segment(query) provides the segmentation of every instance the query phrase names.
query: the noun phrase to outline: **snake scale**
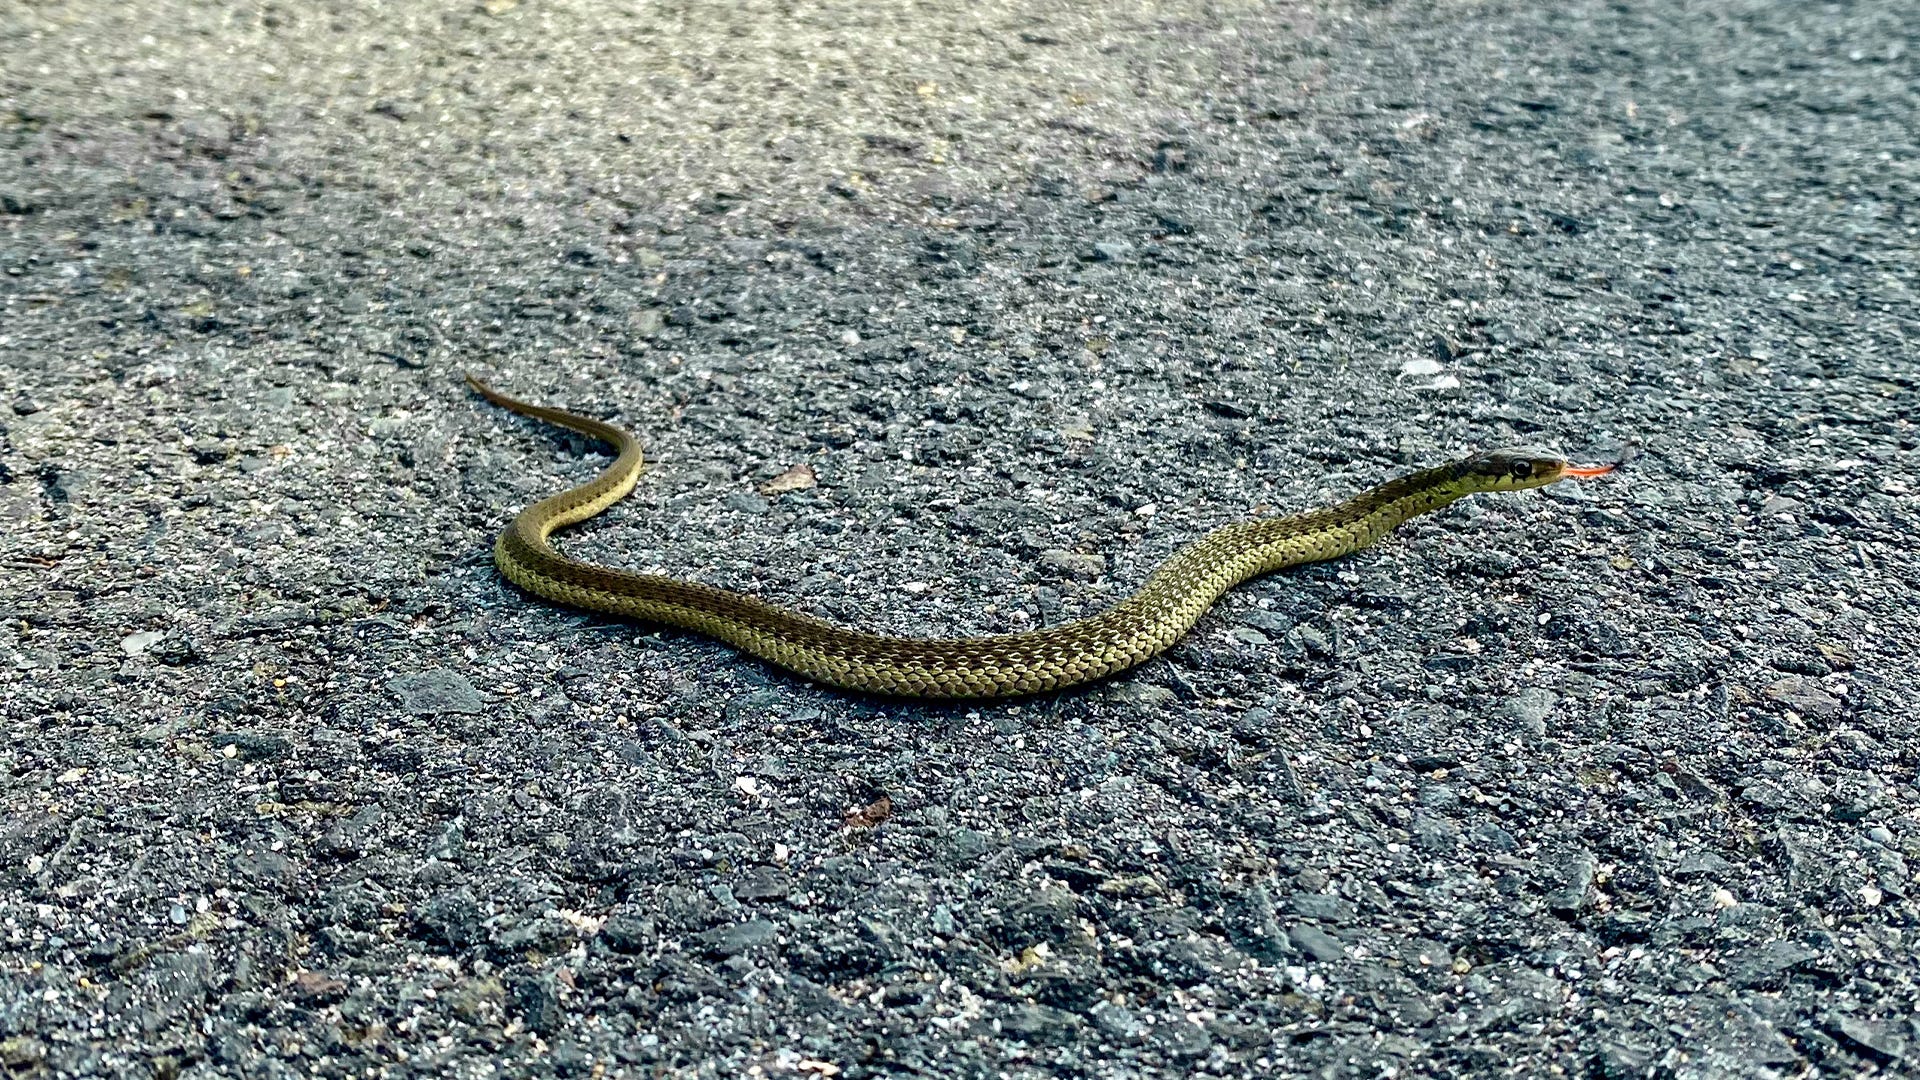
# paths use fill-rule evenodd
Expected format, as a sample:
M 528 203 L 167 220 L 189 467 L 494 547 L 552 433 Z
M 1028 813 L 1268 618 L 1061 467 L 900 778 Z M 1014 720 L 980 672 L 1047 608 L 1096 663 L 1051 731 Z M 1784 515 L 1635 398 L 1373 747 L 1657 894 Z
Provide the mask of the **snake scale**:
M 1602 476 L 1614 466 L 1576 467 L 1551 451 L 1530 447 L 1491 450 L 1391 480 L 1339 504 L 1295 515 L 1236 523 L 1217 528 L 1166 559 L 1136 592 L 1097 614 L 1034 631 L 963 638 L 900 637 L 852 630 L 730 590 L 665 576 L 639 574 L 568 558 L 552 547 L 551 533 L 597 515 L 632 491 L 644 464 L 640 445 L 626 430 L 592 418 L 515 399 L 468 375 L 471 387 L 494 404 L 607 443 L 617 451 L 614 462 L 593 480 L 525 508 L 497 538 L 494 559 L 505 578 L 528 592 L 562 604 L 695 630 L 813 680 L 856 691 L 917 698 L 981 698 L 1030 694 L 1082 684 L 1128 669 L 1165 650 L 1189 630 L 1223 592 L 1250 578 L 1300 564 L 1338 557 L 1366 547 L 1401 524 L 1474 493 L 1540 487 L 1568 477 Z

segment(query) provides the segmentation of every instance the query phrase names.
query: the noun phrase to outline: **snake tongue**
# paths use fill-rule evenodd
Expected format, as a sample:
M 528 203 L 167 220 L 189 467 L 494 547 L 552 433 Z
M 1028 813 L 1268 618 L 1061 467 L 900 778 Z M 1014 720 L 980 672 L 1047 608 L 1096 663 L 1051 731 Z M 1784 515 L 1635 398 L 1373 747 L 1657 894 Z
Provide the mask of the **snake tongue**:
M 1563 468 L 1563 475 L 1580 478 L 1590 478 L 1605 475 L 1614 471 L 1618 467 L 1615 463 L 1595 466 L 1579 466 L 1569 465 Z

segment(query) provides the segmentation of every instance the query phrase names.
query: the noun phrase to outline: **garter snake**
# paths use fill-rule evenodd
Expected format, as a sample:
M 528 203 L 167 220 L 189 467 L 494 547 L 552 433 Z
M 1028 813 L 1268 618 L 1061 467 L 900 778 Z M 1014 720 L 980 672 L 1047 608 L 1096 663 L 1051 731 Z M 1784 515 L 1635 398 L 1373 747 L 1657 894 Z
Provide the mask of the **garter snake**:
M 1028 694 L 1081 684 L 1133 667 L 1175 643 L 1227 589 L 1255 576 L 1360 550 L 1401 524 L 1473 493 L 1541 487 L 1567 477 L 1601 476 L 1614 466 L 1576 467 L 1551 451 L 1528 447 L 1492 450 L 1393 479 L 1337 505 L 1308 512 L 1225 525 L 1186 546 L 1159 565 L 1137 592 L 1096 614 L 1043 629 L 978 637 L 926 638 L 881 635 L 849 629 L 730 590 L 665 576 L 634 573 L 565 557 L 549 544 L 551 533 L 595 516 L 631 492 L 644 465 L 640 445 L 627 431 L 596 419 L 511 398 L 469 374 L 467 382 L 489 402 L 609 444 L 617 451 L 614 462 L 595 479 L 522 509 L 496 541 L 493 557 L 504 577 L 526 591 L 562 604 L 695 630 L 813 680 L 856 691 L 923 698 L 974 698 Z

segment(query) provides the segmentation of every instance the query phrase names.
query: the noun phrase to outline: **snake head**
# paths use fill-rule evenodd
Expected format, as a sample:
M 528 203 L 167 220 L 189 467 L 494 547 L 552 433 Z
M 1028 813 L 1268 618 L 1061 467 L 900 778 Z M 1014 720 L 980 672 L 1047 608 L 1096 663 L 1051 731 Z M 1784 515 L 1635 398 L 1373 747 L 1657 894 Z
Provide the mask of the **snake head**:
M 1545 486 L 1567 477 L 1588 477 L 1602 475 L 1613 470 L 1614 466 L 1585 467 L 1572 465 L 1562 456 L 1551 450 L 1530 446 L 1491 449 L 1474 455 L 1458 463 L 1458 476 L 1477 490 L 1515 490 Z

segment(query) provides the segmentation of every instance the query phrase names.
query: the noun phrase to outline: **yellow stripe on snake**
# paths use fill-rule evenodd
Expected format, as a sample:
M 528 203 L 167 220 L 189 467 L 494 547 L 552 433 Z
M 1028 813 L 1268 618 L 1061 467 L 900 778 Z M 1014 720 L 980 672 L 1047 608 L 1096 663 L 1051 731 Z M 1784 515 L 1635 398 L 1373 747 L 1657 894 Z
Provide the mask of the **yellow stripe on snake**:
M 551 547 L 550 534 L 601 513 L 631 491 L 644 465 L 640 445 L 627 431 L 595 419 L 510 398 L 469 374 L 468 384 L 493 404 L 609 443 L 618 456 L 598 478 L 521 510 L 494 545 L 495 561 L 506 579 L 528 592 L 569 606 L 681 627 L 706 634 L 810 679 L 861 692 L 923 698 L 978 698 L 1029 694 L 1082 684 L 1133 667 L 1169 647 L 1189 630 L 1223 592 L 1250 578 L 1295 565 L 1338 557 L 1368 546 L 1399 525 L 1474 493 L 1540 487 L 1571 476 L 1600 476 L 1613 466 L 1575 467 L 1553 452 L 1528 447 L 1493 450 L 1394 479 L 1331 508 L 1222 526 L 1170 556 L 1133 595 L 1096 614 L 1036 631 L 963 638 L 916 638 L 855 631 L 726 589 L 664 576 L 639 574 L 568 558 Z

